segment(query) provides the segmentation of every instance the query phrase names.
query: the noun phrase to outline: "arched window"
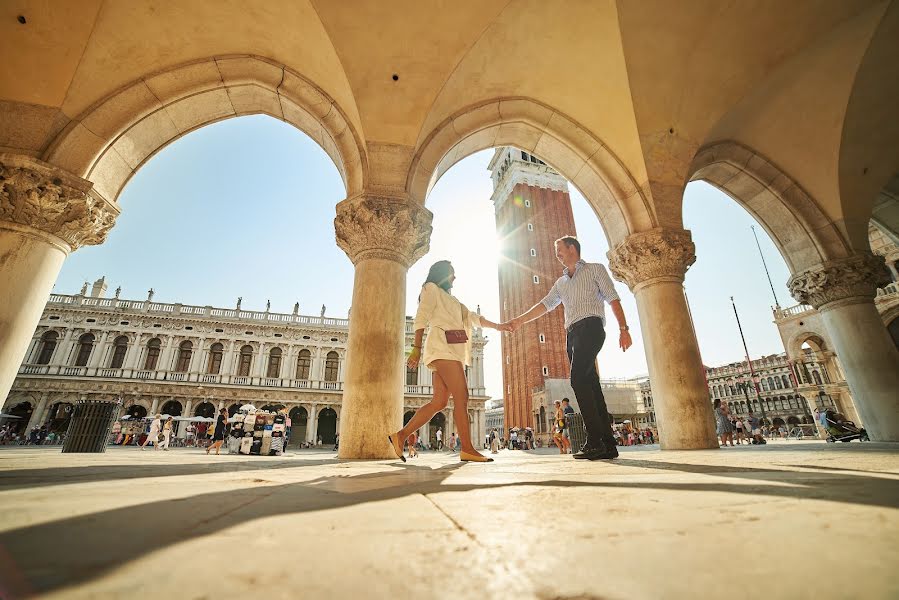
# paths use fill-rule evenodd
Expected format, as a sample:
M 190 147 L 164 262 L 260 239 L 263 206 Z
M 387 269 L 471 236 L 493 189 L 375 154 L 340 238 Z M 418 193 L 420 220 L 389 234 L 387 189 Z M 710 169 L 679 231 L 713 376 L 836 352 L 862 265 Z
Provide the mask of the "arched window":
M 769 387 L 770 385 L 770 379 L 767 380 L 763 378 L 761 378 L 760 382 L 763 391 L 767 391 L 775 389 L 773 387 Z
M 94 334 L 86 333 L 79 338 L 79 347 L 75 362 L 75 366 L 86 366 L 88 362 L 93 346 L 95 339 Z
M 128 337 L 123 335 L 117 337 L 114 342 L 114 349 L 110 364 L 110 368 L 118 369 L 123 367 L 124 360 L 127 352 L 128 344 Z
M 820 374 L 817 370 L 812 370 L 812 374 L 815 384 L 819 385 L 823 385 L 823 383 Z
M 331 351 L 326 355 L 325 367 L 324 380 L 334 382 L 338 379 L 339 356 L 337 352 Z
M 415 368 L 409 368 L 407 365 L 406 370 L 406 385 L 418 385 L 418 376 L 419 370 L 417 365 Z
M 301 380 L 308 380 L 310 375 L 311 365 L 311 352 L 306 349 L 302 349 L 298 355 L 296 369 L 296 379 Z
M 771 377 L 767 377 L 767 382 L 770 390 L 779 389 L 780 387 L 781 386 L 777 385 L 777 380 Z
M 266 376 L 269 378 L 277 378 L 280 374 L 282 355 L 282 350 L 277 347 L 270 349 L 269 355 L 269 359 Z
M 49 364 L 57 344 L 58 337 L 58 333 L 54 331 L 48 331 L 41 336 L 41 350 L 36 363 L 42 365 Z
M 214 343 L 210 348 L 210 353 L 208 361 L 207 370 L 208 374 L 220 374 L 223 357 L 223 345 L 220 343 Z
M 161 347 L 161 341 L 157 338 L 152 338 L 147 344 L 147 353 L 144 365 L 144 370 L 156 370 Z
M 791 387 L 789 379 L 787 375 L 782 375 L 782 381 L 784 390 L 785 389 L 790 389 Z
M 241 348 L 240 353 L 237 376 L 245 377 L 249 376 L 252 360 L 253 348 L 249 345 L 245 345 Z
M 191 359 L 193 346 L 192 342 L 186 340 L 180 343 L 175 369 L 176 372 L 187 372 L 189 368 Z
M 546 411 L 544 406 L 540 406 L 539 419 L 538 421 L 539 425 L 538 433 L 545 433 L 547 430 L 547 426 Z
M 730 395 L 736 395 L 736 390 L 734 386 L 732 385 L 729 386 Z

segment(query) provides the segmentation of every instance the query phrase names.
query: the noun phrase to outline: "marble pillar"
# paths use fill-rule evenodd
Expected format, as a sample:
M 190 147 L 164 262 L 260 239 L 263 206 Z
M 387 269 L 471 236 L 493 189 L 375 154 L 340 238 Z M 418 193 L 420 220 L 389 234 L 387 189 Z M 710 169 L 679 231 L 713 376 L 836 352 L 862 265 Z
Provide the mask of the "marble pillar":
M 874 304 L 877 288 L 889 284 L 892 279 L 882 257 L 868 253 L 827 262 L 792 276 L 787 283 L 791 293 L 798 302 L 811 305 L 819 311 L 845 375 L 857 411 L 872 441 L 899 441 L 899 354 Z
M 0 153 L 0 273 L 0 391 L 0 398 L 6 398 L 50 294 L 63 262 L 70 252 L 82 246 L 102 243 L 114 223 L 119 209 L 92 191 L 93 184 L 54 166 L 28 156 Z
M 715 431 L 715 421 L 701 357 L 684 295 L 683 284 L 686 271 L 695 260 L 695 248 L 688 231 L 657 228 L 629 236 L 608 253 L 610 269 L 617 279 L 626 283 L 634 294 L 636 299 L 656 411 L 661 449 L 699 449 L 718 448 Z M 617 336 L 613 330 L 606 343 L 617 344 Z
M 344 459 L 386 459 L 395 456 L 386 436 L 401 427 L 404 391 L 405 303 L 407 269 L 428 251 L 432 214 L 420 204 L 401 199 L 364 195 L 338 203 L 335 225 L 338 246 L 346 252 L 355 267 L 345 371 L 339 454 Z

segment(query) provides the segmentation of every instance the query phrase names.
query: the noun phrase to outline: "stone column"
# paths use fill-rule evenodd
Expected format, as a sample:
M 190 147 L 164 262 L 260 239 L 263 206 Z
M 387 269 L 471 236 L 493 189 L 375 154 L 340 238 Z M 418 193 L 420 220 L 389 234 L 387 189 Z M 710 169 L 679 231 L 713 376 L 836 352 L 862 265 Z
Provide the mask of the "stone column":
M 37 405 L 32 412 L 30 419 L 26 426 L 25 431 L 29 433 L 34 426 L 38 426 L 42 423 L 41 416 L 45 411 L 48 403 L 49 394 L 43 393 L 40 398 Z
M 154 397 L 152 401 L 151 407 L 148 416 L 151 418 L 155 417 L 158 411 L 160 399 L 158 397 Z
M 6 398 L 66 256 L 81 246 L 102 243 L 113 225 L 119 209 L 92 191 L 93 184 L 47 163 L 27 156 L 0 153 L 0 273 L 0 391 L 0 398 Z
M 626 283 L 635 295 L 656 409 L 661 449 L 699 449 L 718 448 L 715 431 L 715 423 L 699 349 L 684 296 L 683 283 L 687 268 L 695 261 L 695 248 L 688 231 L 657 228 L 629 236 L 608 253 L 611 271 L 616 278 Z M 611 329 L 606 343 L 617 344 L 617 333 Z
M 317 404 L 312 404 L 307 419 L 306 441 L 314 444 L 316 440 L 317 428 L 317 415 L 318 409 Z
M 344 375 L 343 416 L 341 420 L 339 458 L 387 459 L 395 456 L 386 436 L 402 427 L 404 371 L 406 273 L 409 267 L 428 251 L 432 214 L 421 205 L 402 199 L 368 196 L 361 196 L 338 203 L 335 227 L 338 246 L 345 251 L 355 266 L 354 285 Z
M 899 354 L 882 321 L 874 303 L 877 288 L 891 283 L 890 275 L 882 257 L 868 253 L 831 261 L 792 276 L 787 283 L 792 295 L 799 302 L 812 305 L 821 315 L 845 374 L 856 409 L 871 439 L 877 441 L 899 441 Z

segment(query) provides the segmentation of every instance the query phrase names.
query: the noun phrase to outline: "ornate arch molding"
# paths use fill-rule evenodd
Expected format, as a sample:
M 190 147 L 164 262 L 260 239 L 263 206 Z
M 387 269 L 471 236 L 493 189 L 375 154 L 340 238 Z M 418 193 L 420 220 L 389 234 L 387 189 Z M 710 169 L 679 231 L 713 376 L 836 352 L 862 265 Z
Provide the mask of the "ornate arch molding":
M 802 344 L 816 337 L 814 344 L 818 346 L 822 352 L 832 352 L 832 345 L 829 339 L 824 333 L 814 330 L 804 329 L 790 337 L 787 347 L 788 358 L 793 359 L 802 355 Z M 821 340 L 819 344 L 817 340 Z
M 424 203 L 435 182 L 456 162 L 477 151 L 509 145 L 534 153 L 563 175 L 579 189 L 594 209 L 612 246 L 633 232 L 648 230 L 658 225 L 644 192 L 612 150 L 585 128 L 559 111 L 530 98 L 515 97 L 491 100 L 462 109 L 439 124 L 418 144 L 407 179 L 406 190 L 415 201 Z
M 221 56 L 189 63 L 137 80 L 95 104 L 74 120 L 56 137 L 42 157 L 46 161 L 94 182 L 95 190 L 108 200 L 115 201 L 126 183 L 147 160 L 168 144 L 193 130 L 221 120 L 244 115 L 265 114 L 294 125 L 317 142 L 338 167 L 349 197 L 362 190 L 367 171 L 364 145 L 343 111 L 332 98 L 306 78 L 283 65 L 256 56 Z
M 777 245 L 791 272 L 795 274 L 828 261 L 853 255 L 853 251 L 831 219 L 826 216 L 815 201 L 796 181 L 766 158 L 747 147 L 733 141 L 724 141 L 705 146 L 696 155 L 690 169 L 690 181 L 703 180 L 722 190 L 739 203 L 764 227 Z

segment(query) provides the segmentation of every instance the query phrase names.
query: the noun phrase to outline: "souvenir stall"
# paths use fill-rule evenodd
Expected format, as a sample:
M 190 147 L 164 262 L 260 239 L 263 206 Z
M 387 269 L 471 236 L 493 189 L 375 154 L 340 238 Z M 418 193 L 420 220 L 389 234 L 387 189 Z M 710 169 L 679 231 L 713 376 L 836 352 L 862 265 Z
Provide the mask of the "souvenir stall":
M 279 456 L 283 453 L 286 427 L 286 416 L 280 413 L 258 410 L 251 404 L 246 404 L 240 407 L 239 411 L 229 418 L 230 432 L 227 439 L 227 446 L 230 453 L 235 453 L 266 456 Z

